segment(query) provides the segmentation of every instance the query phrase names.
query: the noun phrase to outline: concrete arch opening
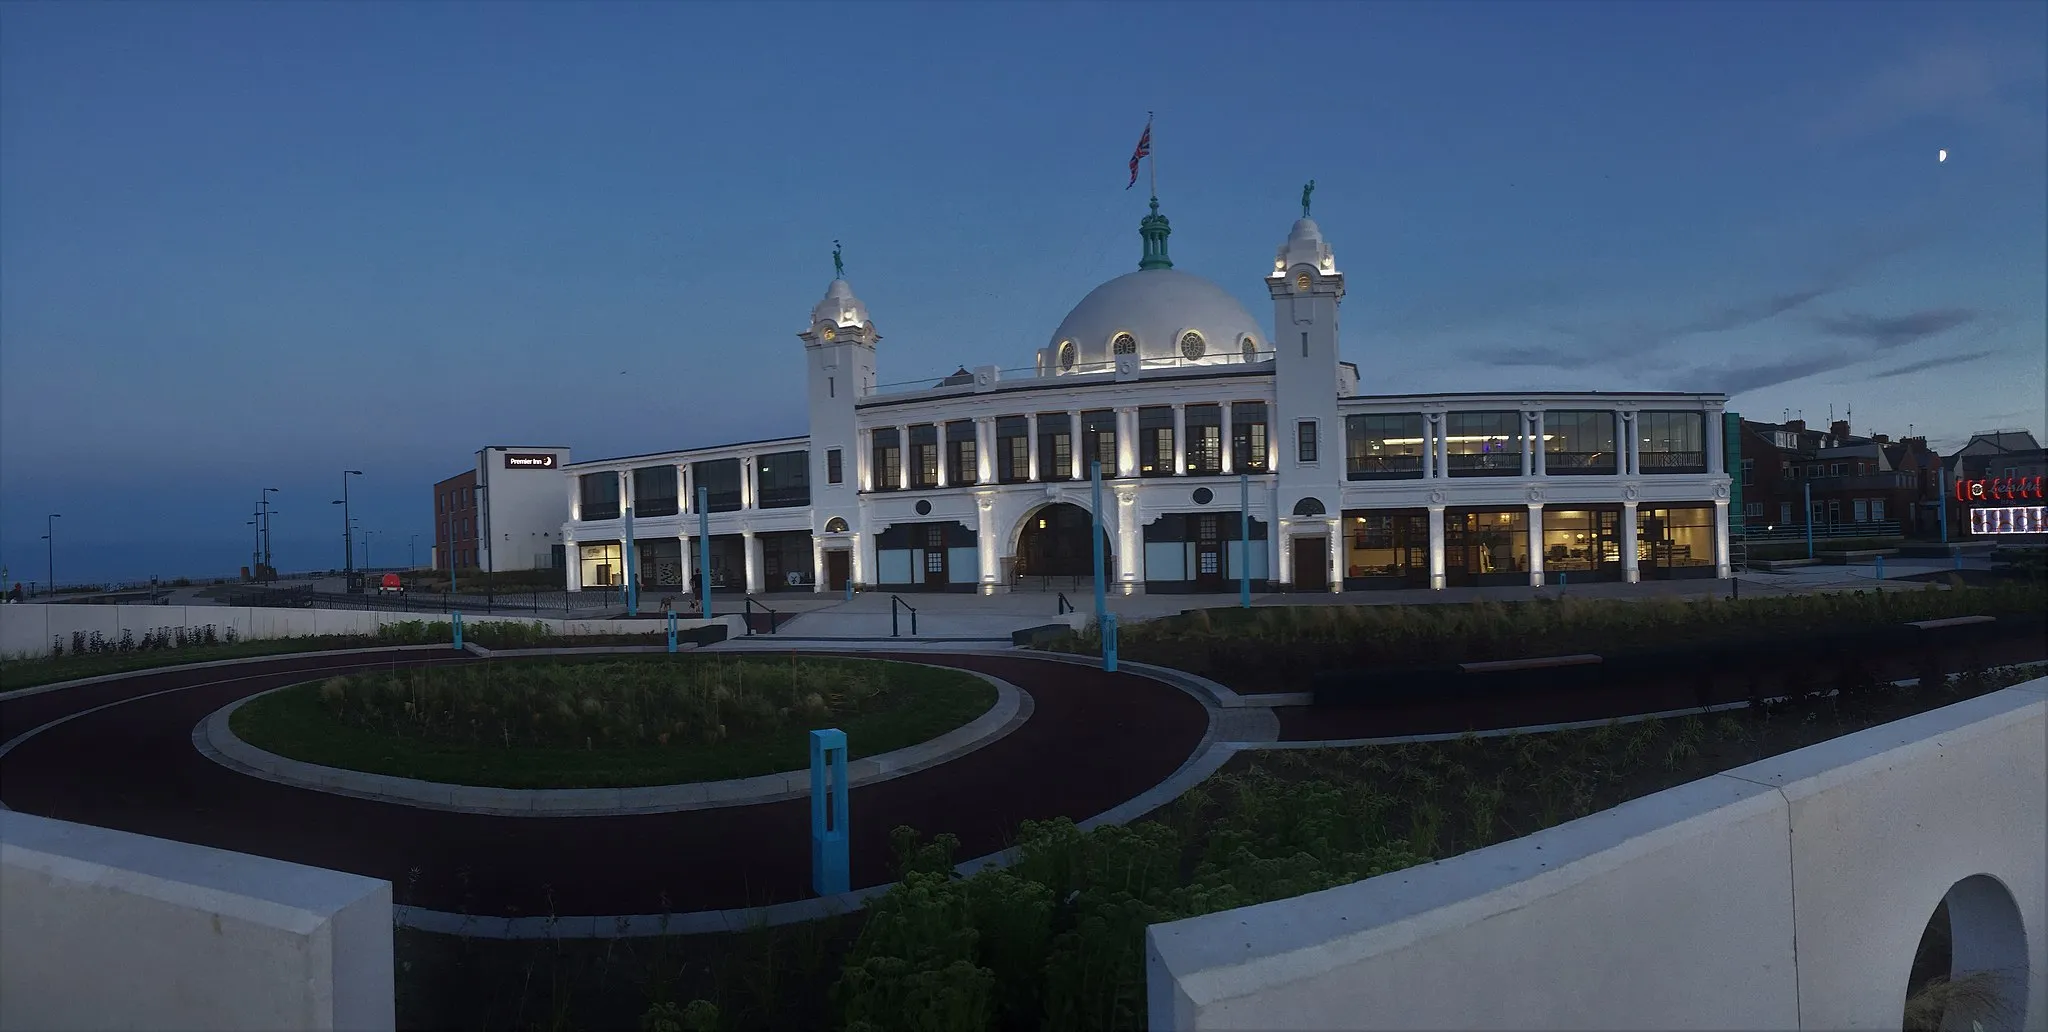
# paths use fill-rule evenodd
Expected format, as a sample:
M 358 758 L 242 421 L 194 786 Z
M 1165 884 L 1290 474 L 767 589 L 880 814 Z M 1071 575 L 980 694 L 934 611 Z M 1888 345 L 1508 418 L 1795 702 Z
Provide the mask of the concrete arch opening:
M 2027 1012 L 2029 973 L 2025 921 L 2010 891 L 1994 877 L 1981 874 L 1964 878 L 1952 886 L 1937 905 L 1917 946 L 1909 975 L 1902 1021 L 1904 1032 L 1970 1032 L 1974 1029 L 1995 1030 L 2020 1028 Z
M 1071 503 L 1057 502 L 1043 506 L 1027 516 L 1019 532 L 1015 552 L 1015 571 L 1018 584 L 1024 585 L 1047 577 L 1065 581 L 1093 577 L 1094 544 L 1091 540 L 1093 519 L 1087 509 Z M 1114 555 L 1106 527 L 1101 535 L 1105 575 L 1113 579 Z

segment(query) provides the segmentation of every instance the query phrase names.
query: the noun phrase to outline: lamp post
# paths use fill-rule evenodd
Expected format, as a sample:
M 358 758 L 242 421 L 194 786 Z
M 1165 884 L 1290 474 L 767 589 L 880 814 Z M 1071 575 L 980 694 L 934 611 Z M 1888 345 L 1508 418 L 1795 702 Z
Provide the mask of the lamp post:
M 484 551 L 486 586 L 486 611 L 494 607 L 494 544 L 490 536 L 488 492 L 488 484 L 479 484 L 476 488 L 478 509 L 481 521 L 479 539 Z
M 409 534 L 409 569 L 417 570 L 417 541 L 418 533 Z
M 365 554 L 365 569 L 366 571 L 372 568 L 370 557 L 370 548 L 372 531 L 366 529 L 363 532 L 363 538 Z
M 54 518 L 61 518 L 61 514 L 46 514 L 46 533 L 43 538 L 47 543 L 47 565 L 46 574 L 48 578 L 46 589 L 46 594 L 54 594 L 55 581 L 54 576 Z
M 335 503 L 343 506 L 344 512 L 345 575 L 349 588 L 354 586 L 352 521 L 349 515 L 349 477 L 364 475 L 361 470 L 343 470 L 343 497 Z
M 280 489 L 269 487 L 262 489 L 260 506 L 263 510 L 261 533 L 261 565 L 267 570 L 275 570 L 271 546 L 270 518 L 276 514 L 268 506 L 268 493 L 281 493 Z
M 1805 525 L 1808 551 L 1807 559 L 1812 559 L 1814 555 L 1813 534 L 1813 507 L 1811 497 L 1811 486 L 1810 481 L 1803 484 L 1803 496 L 1806 513 Z
M 1241 545 L 1239 558 L 1240 576 L 1240 603 L 1242 608 L 1249 608 L 1251 604 L 1249 568 L 1249 522 L 1249 474 L 1241 474 L 1241 506 L 1240 515 Z

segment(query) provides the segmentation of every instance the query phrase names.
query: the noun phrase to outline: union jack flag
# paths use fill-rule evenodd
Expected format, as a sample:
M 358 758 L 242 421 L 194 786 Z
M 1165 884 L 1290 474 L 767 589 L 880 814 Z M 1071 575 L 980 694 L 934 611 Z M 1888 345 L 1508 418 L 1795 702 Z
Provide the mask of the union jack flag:
M 1151 154 L 1151 139 L 1150 124 L 1149 120 L 1129 162 L 1130 179 L 1126 189 L 1133 187 L 1137 179 L 1140 161 Z

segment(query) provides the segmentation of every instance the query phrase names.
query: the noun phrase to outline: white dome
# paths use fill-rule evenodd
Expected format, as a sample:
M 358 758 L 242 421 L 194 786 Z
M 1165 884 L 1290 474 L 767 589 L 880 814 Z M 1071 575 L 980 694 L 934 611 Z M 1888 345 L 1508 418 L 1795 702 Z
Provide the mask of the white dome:
M 864 326 L 869 323 L 869 314 L 863 303 L 854 295 L 849 284 L 843 279 L 835 279 L 830 284 L 826 295 L 814 308 L 812 315 L 812 325 L 828 324 L 843 328 Z
M 1211 280 L 1172 269 L 1143 269 L 1115 278 L 1097 287 L 1070 311 L 1050 340 L 1047 353 L 1049 369 L 1066 371 L 1064 345 L 1071 340 L 1077 368 L 1114 361 L 1113 341 L 1124 333 L 1134 338 L 1137 354 L 1144 359 L 1171 359 L 1200 364 L 1240 361 L 1247 341 L 1258 351 L 1271 350 L 1263 331 L 1235 298 Z M 1183 340 L 1192 332 L 1200 343 L 1190 342 L 1184 352 Z

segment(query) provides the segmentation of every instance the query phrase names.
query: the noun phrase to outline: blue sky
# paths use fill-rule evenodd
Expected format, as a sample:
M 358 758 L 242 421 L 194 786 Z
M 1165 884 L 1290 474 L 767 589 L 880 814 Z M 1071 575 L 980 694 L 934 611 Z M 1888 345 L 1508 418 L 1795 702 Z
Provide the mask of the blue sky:
M 359 467 L 355 509 L 389 559 L 430 532 L 430 487 L 487 443 L 569 445 L 581 459 L 801 431 L 800 328 L 830 277 L 832 240 L 883 333 L 881 380 L 939 376 L 962 364 L 1023 365 L 1088 288 L 1136 266 L 1145 186 L 1125 192 L 1125 164 L 1148 110 L 1156 110 L 1160 189 L 1178 267 L 1214 278 L 1269 320 L 1261 277 L 1314 177 L 1315 213 L 1349 278 L 1342 346 L 1369 390 L 1724 389 L 1753 417 L 1853 411 L 1856 431 L 1924 432 L 1946 447 L 1992 425 L 2045 430 L 2043 365 L 2048 346 L 2048 5 L 2012 4 L 754 4 L 145 4 L 0 6 L 0 558 L 16 581 L 42 577 L 44 513 L 59 512 L 59 580 L 227 571 L 247 558 L 246 520 L 261 487 L 280 487 L 275 546 L 286 569 L 339 563 L 338 471 Z

